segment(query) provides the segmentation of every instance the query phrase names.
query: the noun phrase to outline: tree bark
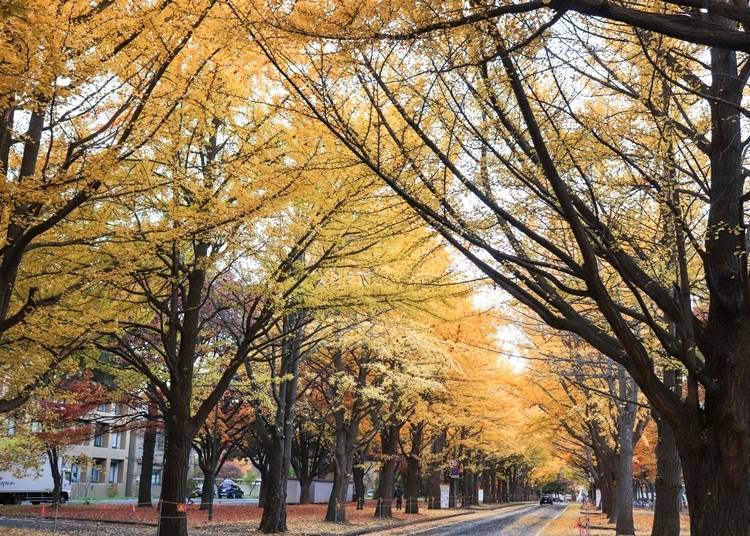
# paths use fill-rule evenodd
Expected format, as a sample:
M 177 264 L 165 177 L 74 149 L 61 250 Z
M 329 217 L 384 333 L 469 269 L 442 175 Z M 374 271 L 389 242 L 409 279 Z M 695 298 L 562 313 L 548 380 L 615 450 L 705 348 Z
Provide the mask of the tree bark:
M 299 504 L 303 505 L 306 504 L 310 504 L 311 496 L 311 487 L 313 479 L 309 477 L 298 477 L 300 488 L 300 497 Z
M 654 517 L 652 528 L 652 536 L 680 536 L 680 514 L 682 506 L 681 489 L 681 471 L 679 455 L 673 430 L 655 411 L 654 416 L 657 425 L 658 437 L 656 449 L 656 477 L 655 488 L 656 496 L 655 500 Z
M 259 491 L 259 497 L 258 506 L 262 508 L 265 503 L 266 491 L 268 484 L 268 472 L 259 470 L 260 475 L 261 479 L 261 485 Z
M 165 433 L 166 437 L 159 524 L 160 534 L 172 536 L 187 536 L 187 520 L 184 506 L 187 493 L 187 482 L 189 455 L 193 434 L 186 429 L 185 419 L 171 415 L 165 415 Z
M 215 484 L 211 468 L 203 465 L 201 468 L 203 475 L 203 482 L 201 490 L 201 497 L 200 510 L 208 510 L 214 498 L 210 485 Z
M 618 429 L 619 451 L 615 489 L 616 531 L 618 535 L 630 536 L 635 534 L 633 515 L 633 455 L 634 447 L 633 428 L 635 424 L 637 407 L 637 387 L 622 366 L 618 367 L 620 402 L 622 408 L 618 416 Z
M 431 453 L 433 457 L 428 483 L 428 495 L 429 493 L 428 509 L 441 509 L 440 498 L 441 492 L 440 487 L 443 482 L 443 474 L 442 461 L 440 458 L 445 445 L 445 431 L 441 430 L 433 437 L 431 447 Z
M 294 410 L 297 399 L 297 385 L 301 355 L 300 348 L 302 338 L 304 314 L 296 311 L 285 317 L 283 322 L 285 334 L 282 342 L 280 375 L 284 379 L 279 386 L 275 422 L 271 435 L 273 443 L 269 466 L 269 481 L 259 530 L 265 533 L 287 532 L 286 498 L 288 477 L 291 466 L 291 456 L 294 428 Z
M 472 504 L 473 499 L 474 479 L 474 472 L 468 469 L 464 471 L 463 484 L 463 494 L 461 503 L 464 508 Z
M 359 510 L 363 510 L 366 491 L 364 483 L 365 469 L 360 465 L 362 461 L 359 455 L 352 468 L 354 484 L 354 492 L 356 504 L 356 508 Z
M 381 465 L 378 489 L 378 501 L 374 515 L 378 518 L 388 518 L 392 517 L 392 511 L 394 492 L 394 487 L 396 464 L 396 456 L 399 437 L 400 425 L 390 423 L 386 425 L 380 434 L 381 440 L 381 451 L 383 459 Z
M 62 488 L 62 476 L 59 465 L 59 453 L 56 447 L 47 448 L 47 454 L 53 481 L 52 504 L 58 504 L 60 503 Z
M 615 498 L 615 487 L 614 482 L 607 481 L 602 487 L 601 508 L 603 514 L 607 515 L 607 522 L 615 525 L 617 517 L 617 506 Z
M 348 484 L 348 480 L 349 468 L 353 462 L 347 451 L 347 440 L 346 433 L 343 427 L 337 425 L 335 446 L 334 453 L 334 477 L 332 490 L 329 499 L 325 520 L 329 522 L 346 522 L 346 512 L 345 507 Z M 343 409 L 336 411 L 342 421 L 343 419 Z
M 415 456 L 410 456 L 407 460 L 406 495 L 405 493 L 405 513 L 410 514 L 415 514 L 419 513 L 418 496 L 419 498 L 420 466 L 419 461 Z
M 417 514 L 419 511 L 419 502 L 420 480 L 421 475 L 420 466 L 420 461 L 418 457 L 421 453 L 424 434 L 424 423 L 420 423 L 411 426 L 410 437 L 411 435 L 411 444 L 409 454 L 407 457 L 406 476 L 405 513 L 410 514 Z
M 490 502 L 494 504 L 499 502 L 498 497 L 497 474 L 496 469 L 492 468 L 490 475 Z
M 149 420 L 144 430 L 144 434 L 142 454 L 138 493 L 138 507 L 152 506 L 151 490 L 156 438 L 156 430 L 151 420 Z M 151 403 L 149 406 L 149 416 L 151 416 L 152 408 Z
M 263 514 L 261 519 L 260 530 L 265 533 L 285 532 L 287 530 L 286 521 L 286 488 L 287 476 L 283 473 L 284 461 L 283 445 L 278 445 L 279 448 L 274 449 L 271 454 L 270 461 L 270 468 L 265 494 L 263 508 Z

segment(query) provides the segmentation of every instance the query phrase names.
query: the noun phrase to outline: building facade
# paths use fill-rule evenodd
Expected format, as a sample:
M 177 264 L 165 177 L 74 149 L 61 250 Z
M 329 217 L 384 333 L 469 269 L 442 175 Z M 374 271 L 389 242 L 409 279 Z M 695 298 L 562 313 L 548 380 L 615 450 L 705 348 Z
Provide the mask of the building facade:
M 69 447 L 63 456 L 71 462 L 66 463 L 71 472 L 72 496 L 79 498 L 94 498 L 121 497 L 125 495 L 130 464 L 129 447 L 133 433 L 121 421 L 125 412 L 119 404 L 101 404 L 92 415 L 92 419 L 101 424 L 97 424 L 94 435 L 83 440 L 78 444 Z
M 131 430 L 128 457 L 128 473 L 126 477 L 125 495 L 130 496 L 137 497 L 139 488 L 145 430 L 141 429 Z M 153 468 L 151 478 L 151 494 L 152 498 L 159 498 L 161 491 L 161 482 L 163 470 L 164 450 L 164 434 L 157 431 L 155 444 Z

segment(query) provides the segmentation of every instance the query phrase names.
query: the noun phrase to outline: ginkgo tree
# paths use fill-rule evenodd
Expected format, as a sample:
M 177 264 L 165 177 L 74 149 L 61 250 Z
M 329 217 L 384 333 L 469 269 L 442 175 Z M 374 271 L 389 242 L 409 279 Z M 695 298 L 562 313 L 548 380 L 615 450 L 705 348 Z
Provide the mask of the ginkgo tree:
M 418 9 L 392 10 L 389 2 L 374 3 L 343 33 L 323 34 L 341 27 L 348 3 L 329 13 L 303 2 L 277 15 L 277 24 L 264 28 L 256 13 L 234 2 L 234 13 L 314 115 L 442 236 L 505 291 L 553 328 L 569 331 L 624 367 L 676 437 L 691 510 L 691 531 L 696 534 L 735 534 L 750 523 L 746 345 L 747 287 L 743 137 L 745 85 L 750 63 L 729 44 L 708 49 L 702 46 L 720 43 L 710 36 L 731 35 L 738 43 L 747 36 L 736 21 L 743 9 L 713 13 L 705 24 L 689 14 L 685 20 L 696 33 L 673 31 L 683 23 L 651 25 L 607 11 L 603 17 L 629 23 L 624 26 L 571 15 L 562 10 L 547 20 L 535 13 L 518 19 L 487 9 L 443 24 L 447 12 Z M 677 361 L 688 380 L 683 392 L 662 379 L 647 341 L 655 341 L 659 352 Z M 285 45 L 269 40 L 286 22 L 300 30 Z M 707 315 L 695 315 L 696 301 Z M 661 215 L 675 223 L 665 228 Z
M 0 168 L 2 172 L 2 199 L 0 257 L 0 371 L 4 388 L 0 411 L 9 411 L 26 401 L 35 388 L 53 383 L 60 365 L 88 339 L 103 320 L 94 314 L 108 309 L 87 299 L 110 266 L 94 259 L 90 248 L 107 236 L 107 211 L 100 211 L 101 203 L 140 188 L 112 171 L 157 132 L 174 110 L 174 104 L 197 71 L 179 71 L 174 59 L 181 57 L 216 2 L 201 2 L 134 3 L 122 1 L 98 3 L 45 1 L 11 2 L 2 7 L 1 52 L 3 67 L 0 77 Z M 25 374 L 10 373 L 22 352 L 30 365 Z

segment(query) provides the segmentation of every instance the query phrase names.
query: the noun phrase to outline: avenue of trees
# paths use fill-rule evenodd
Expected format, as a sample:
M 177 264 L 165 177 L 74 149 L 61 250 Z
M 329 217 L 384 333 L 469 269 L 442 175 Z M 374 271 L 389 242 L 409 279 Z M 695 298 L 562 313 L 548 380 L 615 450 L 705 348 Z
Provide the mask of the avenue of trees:
M 747 81 L 750 76 L 750 8 L 741 2 L 678 0 L 613 4 L 581 0 L 511 2 L 165 0 L 161 2 L 13 0 L 0 8 L 0 163 L 2 167 L 0 267 L 0 413 L 17 427 L 1 444 L 6 460 L 27 461 L 22 436 L 53 457 L 66 448 L 57 440 L 90 434 L 88 395 L 103 391 L 132 410 L 132 425 L 164 430 L 167 456 L 161 496 L 164 533 L 184 536 L 188 452 L 195 449 L 207 476 L 230 457 L 250 458 L 263 476 L 263 532 L 286 531 L 286 480 L 292 471 L 303 482 L 331 473 L 334 483 L 326 519 L 342 522 L 348 481 L 361 493 L 364 462 L 379 465 L 378 516 L 388 516 L 398 470 L 409 498 L 422 493 L 433 507 L 450 460 L 462 462 L 461 494 L 474 502 L 480 486 L 491 500 L 530 497 L 531 486 L 565 474 L 593 484 L 619 534 L 633 534 L 633 483 L 642 477 L 656 482 L 655 536 L 678 535 L 683 480 L 693 536 L 744 534 L 750 523 L 750 286 L 746 224 Z M 510 327 L 517 334 L 513 351 L 527 362 L 519 373 L 504 363 L 495 334 Z M 477 306 L 478 294 L 495 304 L 490 312 Z

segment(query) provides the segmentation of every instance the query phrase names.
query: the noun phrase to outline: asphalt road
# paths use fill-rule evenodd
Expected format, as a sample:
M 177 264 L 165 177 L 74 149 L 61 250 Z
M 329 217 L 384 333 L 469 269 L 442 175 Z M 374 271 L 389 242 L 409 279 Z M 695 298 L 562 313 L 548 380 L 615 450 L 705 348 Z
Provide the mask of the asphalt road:
M 540 535 L 543 528 L 557 516 L 562 514 L 567 505 L 530 505 L 508 511 L 504 509 L 490 512 L 479 517 L 469 516 L 465 520 L 461 518 L 451 524 L 419 531 L 416 526 L 411 534 L 422 536 L 535 536 Z

